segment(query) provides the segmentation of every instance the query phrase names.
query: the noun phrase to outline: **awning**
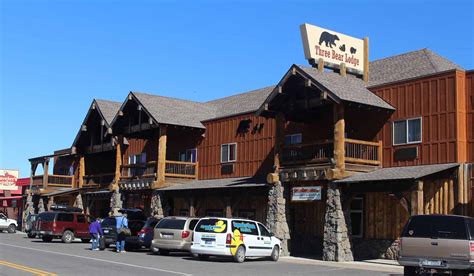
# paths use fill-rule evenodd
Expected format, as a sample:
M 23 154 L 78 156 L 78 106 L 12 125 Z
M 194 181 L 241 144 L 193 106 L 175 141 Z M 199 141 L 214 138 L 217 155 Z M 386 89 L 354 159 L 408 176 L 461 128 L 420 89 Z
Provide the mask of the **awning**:
M 407 180 L 415 180 L 434 174 L 458 167 L 460 165 L 456 163 L 449 163 L 447 164 L 426 165 L 414 166 L 397 167 L 387 168 L 383 168 L 367 173 L 360 173 L 349 177 L 344 179 L 335 181 L 337 183 L 349 183 L 372 182 L 384 181 Z
M 18 199 L 22 199 L 22 196 L 7 196 L 5 197 L 0 197 L 0 200 L 7 200 Z
M 84 193 L 84 195 L 106 195 L 112 193 L 110 190 L 100 190 L 96 191 L 88 192 Z
M 170 191 L 187 190 L 210 189 L 236 188 L 258 187 L 262 187 L 269 186 L 263 178 L 244 177 L 242 178 L 227 178 L 223 179 L 201 180 L 197 180 L 185 182 L 183 184 L 179 184 L 159 189 L 161 191 Z

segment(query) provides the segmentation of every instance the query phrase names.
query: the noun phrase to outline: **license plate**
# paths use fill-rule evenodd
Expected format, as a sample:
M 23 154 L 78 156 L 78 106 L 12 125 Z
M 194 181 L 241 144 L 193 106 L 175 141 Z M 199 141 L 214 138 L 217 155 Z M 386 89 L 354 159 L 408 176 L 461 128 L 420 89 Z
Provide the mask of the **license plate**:
M 173 235 L 163 234 L 162 233 L 162 238 L 171 239 L 173 238 Z
M 424 260 L 421 263 L 422 266 L 431 266 L 438 267 L 442 265 L 442 262 L 440 261 Z
M 105 230 L 102 232 L 106 233 L 109 233 L 109 230 Z

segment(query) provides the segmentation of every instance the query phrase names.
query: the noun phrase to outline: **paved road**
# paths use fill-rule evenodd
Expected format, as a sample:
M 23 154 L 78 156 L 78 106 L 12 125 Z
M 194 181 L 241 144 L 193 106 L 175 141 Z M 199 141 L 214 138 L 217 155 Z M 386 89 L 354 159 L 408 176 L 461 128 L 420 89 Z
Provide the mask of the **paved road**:
M 237 275 L 241 276 L 256 275 L 330 275 L 389 275 L 388 273 L 371 270 L 351 269 L 343 267 L 325 266 L 295 262 L 283 258 L 278 263 L 259 259 L 249 260 L 242 264 L 235 263 L 230 260 L 213 258 L 208 261 L 197 260 L 186 254 L 173 254 L 169 256 L 162 256 L 152 255 L 145 251 L 139 252 L 115 253 L 112 249 L 104 251 L 89 251 L 89 244 L 78 243 L 66 244 L 58 242 L 45 243 L 38 239 L 28 239 L 23 233 L 11 234 L 2 233 L 0 237 L 0 275 L 49 275 L 87 275 L 151 275 Z

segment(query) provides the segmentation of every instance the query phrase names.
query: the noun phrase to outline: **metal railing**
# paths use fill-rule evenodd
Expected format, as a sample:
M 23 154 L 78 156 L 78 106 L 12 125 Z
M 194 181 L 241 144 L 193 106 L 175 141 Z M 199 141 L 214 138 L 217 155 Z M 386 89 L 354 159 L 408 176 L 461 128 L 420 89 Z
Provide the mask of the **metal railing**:
M 184 178 L 188 178 L 197 179 L 198 177 L 198 163 L 188 162 L 174 161 L 166 160 L 165 167 L 165 176 L 171 177 Z

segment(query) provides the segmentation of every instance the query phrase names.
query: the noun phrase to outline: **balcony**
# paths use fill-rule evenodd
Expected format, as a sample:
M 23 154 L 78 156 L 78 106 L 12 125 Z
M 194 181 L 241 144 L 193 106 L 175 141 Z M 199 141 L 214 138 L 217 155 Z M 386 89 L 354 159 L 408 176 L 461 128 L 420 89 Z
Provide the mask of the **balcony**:
M 53 175 L 47 175 L 47 182 L 45 186 L 44 183 L 44 175 L 36 175 L 31 178 L 33 178 L 32 185 L 37 187 L 40 186 L 45 187 L 43 186 L 60 187 L 73 188 L 74 178 L 73 176 L 61 175 L 55 175 L 51 174 Z
M 331 140 L 326 140 L 322 141 L 317 141 L 309 143 L 284 146 L 281 151 L 282 169 L 282 181 L 297 180 L 309 180 L 328 179 L 327 174 L 328 170 L 335 168 L 334 151 L 334 142 Z M 344 141 L 344 149 L 345 153 L 344 158 L 345 170 L 351 172 L 366 172 L 374 170 L 381 166 L 382 156 L 382 146 L 381 142 L 373 142 L 346 138 Z
M 85 175 L 83 178 L 83 187 L 107 187 L 113 183 L 114 182 L 115 174 L 113 173 L 101 173 L 103 174 L 99 174 Z

